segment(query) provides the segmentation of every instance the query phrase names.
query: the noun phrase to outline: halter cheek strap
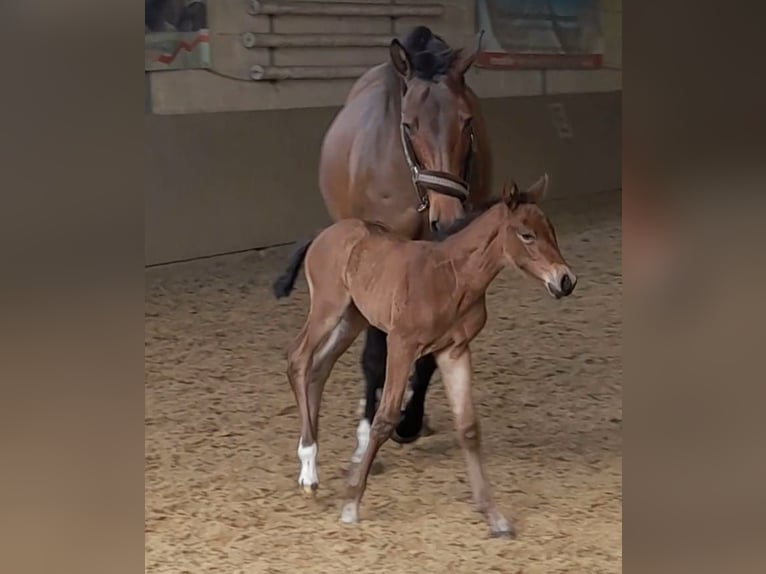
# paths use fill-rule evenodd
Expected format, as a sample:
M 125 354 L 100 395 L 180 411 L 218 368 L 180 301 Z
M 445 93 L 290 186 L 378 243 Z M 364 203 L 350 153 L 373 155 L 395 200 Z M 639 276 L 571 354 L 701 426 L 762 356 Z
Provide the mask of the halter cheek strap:
M 474 152 L 474 137 L 471 133 L 471 143 L 465 167 L 465 180 L 446 172 L 433 170 L 425 170 L 420 168 L 415 160 L 411 142 L 407 136 L 404 124 L 400 123 L 400 132 L 405 158 L 410 169 L 413 183 L 419 202 L 418 212 L 424 211 L 429 205 L 427 192 L 423 190 L 423 186 L 438 193 L 456 198 L 463 202 L 468 199 L 470 192 L 470 185 L 467 181 L 470 177 L 471 160 Z

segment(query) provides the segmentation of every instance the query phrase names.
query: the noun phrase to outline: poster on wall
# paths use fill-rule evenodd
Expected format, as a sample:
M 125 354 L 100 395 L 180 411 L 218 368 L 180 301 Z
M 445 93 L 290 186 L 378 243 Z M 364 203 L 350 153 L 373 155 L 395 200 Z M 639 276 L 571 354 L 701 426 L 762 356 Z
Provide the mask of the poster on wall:
M 145 0 L 145 71 L 210 68 L 210 55 L 209 32 L 207 28 L 207 0 Z
M 477 0 L 477 26 L 485 31 L 476 65 L 483 68 L 506 69 L 590 69 L 602 67 L 603 57 L 603 32 L 601 27 L 599 0 Z

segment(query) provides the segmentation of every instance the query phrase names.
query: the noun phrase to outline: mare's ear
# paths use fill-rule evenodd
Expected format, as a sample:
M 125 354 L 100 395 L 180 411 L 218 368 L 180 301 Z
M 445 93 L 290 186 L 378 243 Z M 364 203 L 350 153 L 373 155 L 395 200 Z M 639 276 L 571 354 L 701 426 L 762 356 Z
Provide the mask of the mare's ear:
M 520 193 L 517 184 L 512 180 L 506 180 L 503 187 L 502 194 L 502 200 L 509 208 L 513 209 L 518 203 Z
M 404 47 L 398 39 L 393 39 L 390 44 L 390 57 L 392 65 L 399 75 L 405 80 L 411 79 L 413 71 L 413 68 L 410 56 Z
M 543 200 L 547 192 L 549 180 L 549 175 L 546 173 L 529 187 L 524 193 L 524 199 L 526 203 L 531 203 L 538 204 Z
M 471 54 L 467 55 L 460 54 L 455 60 L 452 65 L 452 70 L 457 76 L 462 78 L 474 63 L 481 50 L 481 43 L 485 31 L 482 29 L 477 35 L 476 45 L 474 50 Z

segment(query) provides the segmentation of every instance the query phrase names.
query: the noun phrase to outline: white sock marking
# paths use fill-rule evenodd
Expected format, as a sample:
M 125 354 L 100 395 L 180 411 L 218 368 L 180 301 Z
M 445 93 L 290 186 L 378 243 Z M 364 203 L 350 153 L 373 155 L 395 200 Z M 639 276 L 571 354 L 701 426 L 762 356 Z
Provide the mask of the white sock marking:
M 302 439 L 299 439 L 298 454 L 301 464 L 301 469 L 298 482 L 301 487 L 318 484 L 317 463 L 317 447 L 316 443 L 306 447 L 302 446 Z
M 351 458 L 352 463 L 361 463 L 369 443 L 370 431 L 370 423 L 364 418 L 359 421 L 356 433 L 357 439 L 357 447 Z
M 404 398 L 402 402 L 401 411 L 405 410 L 407 405 L 411 399 L 414 393 L 412 389 L 408 386 L 405 393 Z

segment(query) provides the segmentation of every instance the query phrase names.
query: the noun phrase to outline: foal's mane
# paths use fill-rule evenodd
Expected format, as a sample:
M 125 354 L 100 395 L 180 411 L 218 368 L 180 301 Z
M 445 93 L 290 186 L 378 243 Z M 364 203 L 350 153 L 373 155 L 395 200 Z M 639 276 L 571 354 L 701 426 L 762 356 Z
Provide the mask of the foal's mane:
M 456 220 L 453 224 L 442 230 L 437 231 L 433 236 L 433 240 L 438 242 L 442 241 L 466 228 L 477 219 L 491 208 L 501 202 L 502 198 L 492 198 L 474 207 L 465 214 L 463 218 Z

